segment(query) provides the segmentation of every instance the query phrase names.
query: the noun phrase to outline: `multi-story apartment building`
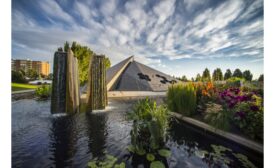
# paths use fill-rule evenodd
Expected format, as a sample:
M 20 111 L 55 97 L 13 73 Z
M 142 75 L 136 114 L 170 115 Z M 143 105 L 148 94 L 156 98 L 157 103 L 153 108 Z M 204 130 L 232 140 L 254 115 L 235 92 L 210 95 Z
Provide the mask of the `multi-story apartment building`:
M 27 71 L 31 69 L 35 70 L 38 74 L 49 75 L 50 69 L 50 67 L 49 62 L 38 61 L 34 61 L 27 59 L 29 60 L 13 60 L 12 58 L 12 70 L 16 71 L 23 70 L 26 74 L 27 72 Z

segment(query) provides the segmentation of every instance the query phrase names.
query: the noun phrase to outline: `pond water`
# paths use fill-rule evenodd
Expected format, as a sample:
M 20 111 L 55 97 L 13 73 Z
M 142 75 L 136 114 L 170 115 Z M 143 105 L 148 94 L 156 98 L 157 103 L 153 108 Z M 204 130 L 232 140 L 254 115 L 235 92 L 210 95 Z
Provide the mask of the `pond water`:
M 137 100 L 110 100 L 109 107 L 107 112 L 86 113 L 80 113 L 73 115 L 52 115 L 50 112 L 50 101 L 38 101 L 31 99 L 25 99 L 12 102 L 12 167 L 37 167 L 41 168 L 46 167 L 87 167 L 87 163 L 94 158 L 103 158 L 107 154 L 115 156 L 119 162 L 125 162 L 127 167 L 149 167 L 149 164 L 144 157 L 135 156 L 131 156 L 127 150 L 131 140 L 130 134 L 132 123 L 126 119 L 126 112 L 130 110 L 132 105 Z M 175 167 L 179 168 L 186 167 L 241 167 L 248 166 L 263 167 L 263 155 L 250 151 L 232 143 L 186 124 L 175 119 L 171 119 L 166 147 L 172 151 L 172 156 L 163 161 L 167 167 Z M 233 155 L 237 153 L 248 157 L 248 161 L 241 162 Z M 219 146 L 230 148 L 223 152 L 219 152 Z M 231 161 L 228 164 L 227 160 Z

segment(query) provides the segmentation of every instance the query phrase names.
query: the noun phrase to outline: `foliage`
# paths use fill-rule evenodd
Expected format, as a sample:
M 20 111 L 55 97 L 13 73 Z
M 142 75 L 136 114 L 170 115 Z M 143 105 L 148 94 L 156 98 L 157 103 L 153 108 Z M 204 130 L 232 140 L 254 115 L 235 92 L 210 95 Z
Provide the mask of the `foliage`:
M 32 79 L 33 80 L 37 79 L 39 76 L 38 72 L 33 69 L 29 69 L 26 74 L 26 76 Z
M 215 69 L 212 76 L 212 80 L 215 81 L 222 81 L 223 79 L 223 74 L 221 69 L 220 68 L 216 68 L 218 69 Z
M 181 81 L 186 82 L 189 80 L 187 78 L 184 74 L 180 79 Z
M 184 114 L 182 115 L 190 116 L 194 114 L 196 109 L 196 91 L 193 85 L 191 84 L 184 85 L 182 84 L 178 84 L 170 86 L 169 86 L 167 94 L 167 102 L 169 110 L 180 113 Z
M 166 149 L 161 149 L 159 150 L 158 151 L 159 155 L 165 157 L 166 157 L 166 158 L 171 156 L 171 151 Z
M 43 85 L 41 86 L 37 88 L 36 87 L 35 94 L 35 95 L 41 99 L 46 99 L 50 97 L 51 95 L 51 85 Z
M 48 80 L 52 80 L 53 78 L 53 73 L 51 73 L 45 78 Z
M 243 75 L 240 69 L 237 68 L 237 70 L 236 68 L 233 74 L 233 78 L 234 77 L 242 78 L 243 76 Z
M 230 69 L 227 69 L 224 75 L 224 80 L 226 80 L 232 77 L 232 73 Z
M 142 155 L 144 155 L 146 150 L 146 152 L 153 151 L 160 148 L 164 146 L 164 142 L 166 137 L 166 131 L 168 128 L 168 121 L 169 117 L 167 108 L 163 105 L 158 106 L 157 107 L 156 102 L 152 101 L 147 98 L 137 102 L 134 107 L 132 112 L 130 113 L 129 114 L 129 118 L 133 120 L 133 128 L 131 131 L 131 142 L 132 146 L 130 149 L 136 153 Z
M 197 82 L 202 81 L 202 78 L 200 74 L 198 73 L 195 80 Z
M 78 66 L 79 76 L 80 84 L 83 85 L 86 81 L 87 83 L 88 77 L 88 73 L 89 65 L 91 58 L 92 57 L 94 53 L 93 52 L 89 47 L 80 45 L 75 42 L 73 42 L 71 48 L 73 52 L 75 57 L 78 59 Z M 64 48 L 65 48 L 67 44 L 65 42 Z
M 245 155 L 238 153 L 237 154 L 233 153 L 233 154 L 237 159 L 238 157 L 238 160 L 242 163 L 245 168 L 256 168 L 256 166 L 250 161 L 248 159 Z
M 105 56 L 104 62 L 105 64 L 106 70 L 110 68 L 111 67 L 111 63 L 109 58 Z
M 230 127 L 230 122 L 232 118 L 232 115 L 230 111 L 226 111 L 221 105 L 213 103 L 209 103 L 211 104 L 207 104 L 206 114 L 204 118 L 208 123 L 212 125 L 216 128 L 218 128 L 224 130 L 228 130 Z
M 236 77 L 232 77 L 226 80 L 226 86 L 229 87 L 240 87 L 244 80 L 242 78 Z
M 253 138 L 256 138 L 263 139 L 263 105 L 262 98 L 254 94 L 246 101 L 242 101 L 235 106 L 234 109 L 235 112 L 234 119 L 235 122 L 243 132 Z
M 83 46 L 74 41 L 71 46 L 71 50 L 73 51 L 74 55 L 78 60 L 78 67 L 80 84 L 82 85 L 86 82 L 88 81 L 88 74 L 89 66 L 91 58 L 95 54 L 89 47 L 85 46 Z M 111 63 L 108 57 L 105 56 L 105 60 L 104 60 L 106 68 L 107 70 L 111 65 Z M 64 45 L 64 51 L 67 52 L 70 47 L 70 46 L 69 42 L 66 41 Z M 63 50 L 62 47 L 61 49 Z
M 207 67 L 203 72 L 202 79 L 202 81 L 211 81 L 210 71 L 209 71 Z
M 150 164 L 150 168 L 165 168 L 165 165 L 160 161 L 155 161 Z
M 21 71 L 12 71 L 12 82 L 19 83 L 27 83 L 27 79 L 26 81 L 25 76 Z
M 258 79 L 258 81 L 259 81 L 263 82 L 264 80 L 264 76 L 265 75 L 261 74 Z
M 247 81 L 252 81 L 253 76 L 249 70 L 245 70 L 243 73 L 243 78 Z
M 154 161 L 155 160 L 155 156 L 151 153 L 148 153 L 146 156 L 147 160 L 150 161 Z
M 88 162 L 88 167 L 93 168 L 125 168 L 125 164 L 126 163 L 122 162 L 119 164 L 120 163 L 116 163 L 118 159 L 115 157 L 111 155 L 108 155 L 107 153 L 105 160 L 101 161 L 100 161 L 96 158 L 95 157 L 92 161 Z

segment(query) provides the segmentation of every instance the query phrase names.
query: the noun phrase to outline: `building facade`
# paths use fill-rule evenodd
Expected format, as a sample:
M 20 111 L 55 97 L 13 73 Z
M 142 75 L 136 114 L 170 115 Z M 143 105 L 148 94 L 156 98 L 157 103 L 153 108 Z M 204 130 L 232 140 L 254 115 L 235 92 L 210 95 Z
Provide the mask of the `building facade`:
M 13 60 L 12 58 L 12 70 L 17 71 L 22 70 L 26 73 L 31 69 L 35 70 L 38 74 L 47 75 L 45 76 L 49 75 L 50 69 L 50 67 L 49 62 L 38 61 L 34 61 L 27 59 L 29 60 Z

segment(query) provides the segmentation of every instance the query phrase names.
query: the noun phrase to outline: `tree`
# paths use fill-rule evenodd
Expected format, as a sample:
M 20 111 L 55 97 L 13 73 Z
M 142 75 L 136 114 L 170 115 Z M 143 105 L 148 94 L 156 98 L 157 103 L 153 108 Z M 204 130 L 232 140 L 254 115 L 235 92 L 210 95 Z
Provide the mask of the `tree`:
M 27 80 L 26 80 L 24 75 L 22 75 L 24 74 L 20 72 L 22 71 L 12 71 L 12 82 L 21 83 L 27 83 Z
M 249 70 L 245 70 L 243 73 L 243 78 L 247 81 L 252 81 L 253 76 Z
M 226 80 L 232 77 L 232 73 L 230 69 L 227 69 L 224 75 L 224 80 Z
M 243 75 L 240 69 L 237 68 L 237 70 L 236 68 L 233 74 L 233 77 L 243 78 Z
M 105 64 L 106 70 L 110 68 L 111 67 L 111 63 L 109 58 L 105 56 L 104 62 Z
M 53 74 L 51 72 L 47 77 L 46 79 L 51 80 L 53 79 Z
M 80 84 L 82 85 L 87 82 L 88 78 L 88 76 L 89 64 L 91 59 L 95 53 L 88 47 L 87 46 L 83 46 L 74 41 L 73 43 L 72 41 L 71 50 L 73 51 L 74 55 L 78 60 L 78 67 Z M 106 67 L 106 69 L 110 67 L 111 65 L 111 63 L 108 57 L 105 56 L 105 60 L 104 60 Z M 64 50 L 66 53 L 70 47 L 69 41 L 68 43 L 67 40 L 64 44 Z M 61 47 L 60 48 L 63 50 Z
M 193 83 L 195 81 L 193 77 L 192 76 L 191 80 Z
M 188 80 L 186 76 L 184 75 L 183 75 L 180 80 L 184 82 L 187 82 Z
M 26 74 L 26 76 L 33 80 L 37 79 L 39 75 L 38 72 L 33 69 L 29 69 Z
M 64 51 L 67 52 L 68 52 L 68 50 L 70 47 L 70 45 L 68 41 L 66 41 L 64 45 Z
M 258 79 L 258 81 L 263 82 L 264 80 L 264 76 L 265 75 L 261 74 Z
M 202 79 L 202 81 L 211 81 L 211 78 L 210 73 L 207 67 L 203 72 Z
M 63 48 L 61 47 L 60 46 L 57 50 L 57 51 L 62 52 L 63 52 Z
M 196 77 L 195 81 L 198 82 L 202 80 L 201 75 L 198 73 Z
M 218 69 L 215 69 L 212 76 L 212 80 L 215 81 L 222 81 L 223 79 L 223 74 L 221 69 L 220 68 L 216 68 Z

